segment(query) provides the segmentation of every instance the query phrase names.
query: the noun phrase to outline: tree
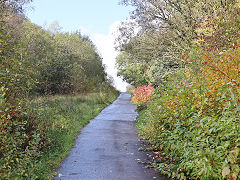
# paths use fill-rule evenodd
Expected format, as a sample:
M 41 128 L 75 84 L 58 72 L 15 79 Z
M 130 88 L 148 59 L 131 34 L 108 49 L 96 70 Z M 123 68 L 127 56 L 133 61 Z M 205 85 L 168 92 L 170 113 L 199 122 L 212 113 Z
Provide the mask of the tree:
M 135 85 L 152 84 L 158 85 L 163 82 L 165 78 L 169 73 L 172 73 L 184 65 L 179 59 L 180 48 L 179 50 L 168 37 L 172 36 L 166 32 L 144 32 L 146 33 L 139 34 L 131 39 L 128 43 L 123 45 L 121 49 L 123 53 L 117 58 L 117 65 L 119 72 L 118 74 L 122 76 L 128 82 Z M 141 73 L 137 71 L 140 69 Z M 131 76 L 136 77 L 132 79 Z M 140 76 L 137 79 L 136 76 Z M 128 75 L 125 73 L 129 72 Z M 143 80 L 136 80 L 141 79 Z
M 189 52 L 193 46 L 202 46 L 207 40 L 213 43 L 214 41 L 213 34 L 217 33 L 216 29 L 230 17 L 233 12 L 231 7 L 236 5 L 237 1 L 233 0 L 218 1 L 204 0 L 195 1 L 161 0 L 157 1 L 153 0 L 122 0 L 123 5 L 131 5 L 136 8 L 131 17 L 130 23 L 124 23 L 119 27 L 120 35 L 116 40 L 119 48 L 121 51 L 126 52 L 128 58 L 124 59 L 128 62 L 131 62 L 132 67 L 144 66 L 145 70 L 142 74 L 147 75 L 149 78 L 148 83 L 153 83 L 158 85 L 165 81 L 166 76 L 179 70 L 185 66 L 183 61 L 181 59 L 181 55 L 185 52 Z M 127 75 L 122 73 L 124 67 L 119 64 L 120 70 L 119 75 Z M 225 44 L 228 38 L 225 38 L 222 43 Z M 124 61 L 121 57 L 121 64 Z M 135 29 L 138 29 L 138 33 L 136 33 Z M 235 28 L 235 32 L 237 33 L 237 28 Z M 129 79 L 129 77 L 124 79 Z

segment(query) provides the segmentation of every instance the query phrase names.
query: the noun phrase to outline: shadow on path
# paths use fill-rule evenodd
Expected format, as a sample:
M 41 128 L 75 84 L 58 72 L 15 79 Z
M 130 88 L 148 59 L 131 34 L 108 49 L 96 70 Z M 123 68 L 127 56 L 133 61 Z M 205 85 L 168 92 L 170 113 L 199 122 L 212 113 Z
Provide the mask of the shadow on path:
M 63 161 L 61 166 L 57 171 L 57 175 L 54 180 L 130 180 L 168 179 L 163 176 L 153 169 L 147 169 L 137 161 L 142 161 L 146 159 L 146 155 L 142 152 L 139 152 L 138 149 L 141 143 L 138 140 L 137 131 L 135 127 L 135 122 L 137 115 L 135 106 L 130 102 L 131 96 L 123 92 L 116 101 L 105 109 L 93 120 L 87 126 L 82 129 L 81 133 L 76 140 L 76 144 L 70 152 L 70 155 Z

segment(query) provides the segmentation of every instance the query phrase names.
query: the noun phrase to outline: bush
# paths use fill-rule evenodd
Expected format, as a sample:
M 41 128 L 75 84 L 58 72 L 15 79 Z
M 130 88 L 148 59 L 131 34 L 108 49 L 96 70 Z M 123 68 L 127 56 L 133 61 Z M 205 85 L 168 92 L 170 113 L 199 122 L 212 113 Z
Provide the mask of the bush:
M 142 86 L 138 86 L 134 92 L 134 94 L 132 98 L 132 101 L 135 103 L 148 102 L 152 96 L 154 91 L 154 90 L 153 86 L 149 85 L 144 85 Z
M 188 57 L 191 62 L 188 69 L 182 72 L 175 74 L 168 79 L 168 84 L 159 88 L 156 92 L 151 101 L 147 103 L 147 109 L 139 118 L 138 127 L 142 136 L 149 140 L 158 151 L 160 156 L 155 165 L 162 172 L 174 177 L 185 179 L 185 177 L 199 179 L 235 179 L 239 178 L 239 173 L 240 155 L 239 157 L 240 143 L 239 135 L 240 129 L 240 114 L 239 103 L 240 85 L 239 87 L 240 77 L 238 76 L 240 56 L 238 47 L 234 47 L 225 52 L 197 50 L 193 55 Z
M 28 174 L 34 166 L 31 160 L 38 156 L 37 148 L 38 140 L 38 133 L 30 128 L 29 121 L 32 117 L 27 114 L 27 106 L 25 102 L 30 90 L 34 83 L 32 76 L 34 73 L 29 67 L 28 61 L 24 58 L 26 51 L 24 46 L 13 34 L 13 32 L 8 30 L 6 23 L 1 20 L 0 27 L 0 99 L 0 163 L 0 176 L 4 179 L 11 179 L 12 176 L 19 176 L 29 178 Z
M 137 111 L 141 111 L 147 108 L 146 106 L 146 102 L 150 101 L 151 97 L 153 96 L 154 88 L 150 85 L 145 85 L 141 86 L 138 86 L 135 90 L 132 98 L 132 102 L 137 105 Z

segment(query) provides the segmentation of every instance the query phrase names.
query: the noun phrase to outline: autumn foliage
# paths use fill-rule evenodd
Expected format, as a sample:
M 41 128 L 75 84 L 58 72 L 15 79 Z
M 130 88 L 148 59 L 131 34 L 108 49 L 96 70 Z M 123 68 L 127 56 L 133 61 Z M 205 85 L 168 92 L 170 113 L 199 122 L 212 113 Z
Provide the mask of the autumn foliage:
M 215 51 L 209 52 L 205 52 L 205 54 L 199 55 L 202 60 L 202 65 L 201 69 L 200 69 L 202 73 L 206 78 L 208 82 L 209 85 L 211 83 L 210 88 L 212 92 L 209 94 L 212 94 L 214 90 L 215 90 L 219 89 L 222 85 L 226 84 L 226 83 L 231 85 L 236 91 L 238 91 L 240 87 L 239 81 L 240 65 L 239 61 L 240 57 L 240 47 L 235 46 L 237 47 L 235 47 L 224 52 Z
M 209 109 L 217 111 L 222 111 L 226 108 L 229 103 L 240 103 L 240 81 L 239 77 L 240 71 L 240 49 L 237 45 L 225 51 L 213 50 L 212 51 L 198 50 L 196 54 L 189 56 L 185 59 L 192 68 L 191 71 L 187 72 L 186 75 L 187 77 L 192 76 L 190 84 L 186 82 L 186 79 L 181 80 L 178 84 L 178 86 L 196 87 L 197 89 L 192 92 L 188 95 L 192 101 L 196 100 L 198 101 L 199 109 L 205 108 L 204 110 L 206 113 Z M 204 98 L 208 98 L 206 102 L 202 102 Z
M 157 89 L 154 95 L 147 104 L 147 110 L 140 116 L 138 126 L 141 134 L 151 142 L 160 156 L 155 164 L 158 169 L 169 176 L 176 177 L 180 179 L 184 179 L 188 177 L 193 177 L 199 179 L 219 179 L 223 178 L 230 179 L 237 179 L 239 176 L 239 140 L 240 118 L 239 107 L 240 99 L 240 89 L 239 85 L 240 79 L 239 73 L 240 57 L 239 49 L 234 47 L 222 52 L 217 50 L 213 51 L 198 50 L 187 57 L 189 61 L 188 67 L 183 71 L 179 72 L 168 78 L 168 84 Z
M 144 103 L 148 102 L 153 95 L 154 89 L 154 87 L 150 85 L 145 85 L 141 86 L 138 86 L 134 92 L 134 94 L 132 100 L 135 103 L 139 103 L 143 102 Z
M 240 125 L 240 47 L 239 34 L 231 33 L 231 38 L 234 38 L 231 43 L 215 44 L 217 39 L 222 42 L 229 41 L 228 28 L 230 25 L 214 31 L 212 35 L 213 41 L 210 38 L 201 45 L 192 47 L 191 50 L 186 50 L 179 59 L 185 62 L 186 67 L 176 73 L 172 74 L 167 77 L 167 83 L 156 89 L 153 97 L 147 103 L 145 111 L 140 113 L 138 120 L 138 127 L 141 135 L 152 143 L 159 156 L 154 164 L 162 173 L 167 174 L 171 177 L 175 177 L 179 179 L 226 179 L 237 180 L 240 176 L 240 153 L 239 139 Z M 223 36 L 217 36 L 220 32 Z

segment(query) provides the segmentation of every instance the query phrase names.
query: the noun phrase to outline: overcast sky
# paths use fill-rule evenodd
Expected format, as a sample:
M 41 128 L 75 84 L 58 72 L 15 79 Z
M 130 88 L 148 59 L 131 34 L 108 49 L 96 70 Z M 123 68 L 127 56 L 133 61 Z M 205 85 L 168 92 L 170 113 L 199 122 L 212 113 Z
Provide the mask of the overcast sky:
M 114 49 L 113 42 L 114 44 L 114 39 L 113 32 L 116 31 L 119 22 L 127 19 L 131 10 L 130 7 L 126 7 L 119 4 L 119 0 L 33 0 L 33 3 L 30 4 L 32 8 L 28 8 L 27 15 L 31 22 L 35 23 L 43 27 L 47 27 L 53 22 L 57 21 L 62 28 L 62 31 L 67 32 L 73 32 L 79 30 L 84 34 L 89 35 L 91 39 L 97 47 L 99 51 L 103 58 L 103 62 L 107 67 L 107 73 L 114 77 L 116 88 L 124 92 L 127 84 L 121 81 L 121 79 L 117 78 L 117 71 L 114 67 L 117 54 Z

